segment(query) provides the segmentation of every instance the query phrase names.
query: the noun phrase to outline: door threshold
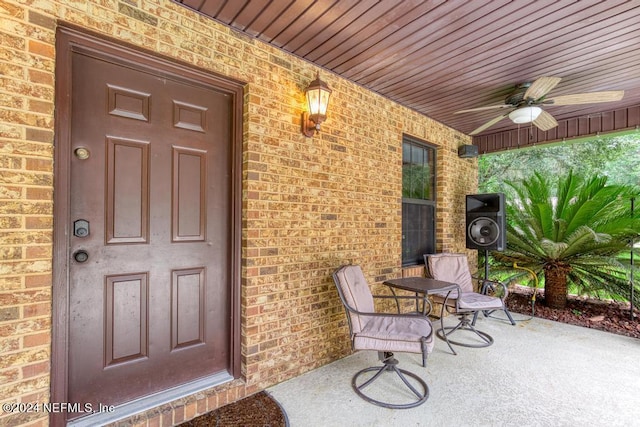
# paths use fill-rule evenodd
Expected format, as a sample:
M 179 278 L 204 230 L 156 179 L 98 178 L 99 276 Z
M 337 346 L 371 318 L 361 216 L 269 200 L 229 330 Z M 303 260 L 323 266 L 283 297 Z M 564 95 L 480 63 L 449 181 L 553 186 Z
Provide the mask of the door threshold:
M 99 412 L 76 419 L 68 421 L 67 427 L 81 427 L 102 426 L 134 415 L 143 412 L 170 402 L 228 382 L 234 379 L 227 371 L 209 376 L 169 389 L 128 402 L 116 406 L 112 412 Z

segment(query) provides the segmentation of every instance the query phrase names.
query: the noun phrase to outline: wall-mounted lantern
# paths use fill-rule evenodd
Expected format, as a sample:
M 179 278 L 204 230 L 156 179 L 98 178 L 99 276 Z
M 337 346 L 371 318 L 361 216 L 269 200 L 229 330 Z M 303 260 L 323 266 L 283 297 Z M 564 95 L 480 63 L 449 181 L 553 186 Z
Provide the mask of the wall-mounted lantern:
M 315 80 L 311 82 L 305 91 L 306 98 L 309 111 L 303 112 L 302 119 L 302 133 L 308 137 L 313 137 L 314 133 L 320 131 L 320 125 L 326 118 L 326 114 L 329 101 L 332 90 L 328 87 L 326 83 L 320 80 L 318 72 Z

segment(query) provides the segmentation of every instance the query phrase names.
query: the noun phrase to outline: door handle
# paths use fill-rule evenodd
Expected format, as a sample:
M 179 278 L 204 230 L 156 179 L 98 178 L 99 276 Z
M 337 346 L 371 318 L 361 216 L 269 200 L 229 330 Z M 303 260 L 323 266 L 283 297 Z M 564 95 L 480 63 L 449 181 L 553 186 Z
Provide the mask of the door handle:
M 79 263 L 83 263 L 87 261 L 89 257 L 88 252 L 85 250 L 78 250 L 74 252 L 73 257 L 75 261 Z

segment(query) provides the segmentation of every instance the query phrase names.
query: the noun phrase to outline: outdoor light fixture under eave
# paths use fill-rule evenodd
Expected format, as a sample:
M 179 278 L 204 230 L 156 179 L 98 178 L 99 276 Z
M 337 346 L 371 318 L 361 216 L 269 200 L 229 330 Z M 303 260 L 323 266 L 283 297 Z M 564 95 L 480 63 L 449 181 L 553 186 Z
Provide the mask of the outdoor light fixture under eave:
M 331 91 L 325 82 L 321 81 L 318 73 L 315 80 L 311 82 L 305 91 L 309 112 L 303 112 L 302 119 L 302 133 L 308 137 L 312 137 L 316 132 L 320 131 L 320 125 L 326 118 L 327 107 L 328 107 Z
M 537 119 L 542 111 L 541 107 L 531 106 L 519 108 L 513 111 L 508 115 L 511 120 L 515 123 L 519 124 L 532 122 Z

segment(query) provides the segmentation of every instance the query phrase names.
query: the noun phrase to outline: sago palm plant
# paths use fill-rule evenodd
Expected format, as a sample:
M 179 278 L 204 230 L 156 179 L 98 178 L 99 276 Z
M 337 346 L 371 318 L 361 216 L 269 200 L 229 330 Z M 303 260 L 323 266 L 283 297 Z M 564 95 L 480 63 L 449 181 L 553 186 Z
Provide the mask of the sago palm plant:
M 601 176 L 585 179 L 570 172 L 567 176 L 554 179 L 537 173 L 521 183 L 510 183 L 507 199 L 507 247 L 505 251 L 492 253 L 495 260 L 504 267 L 510 267 L 515 263 L 536 272 L 544 284 L 545 304 L 554 308 L 565 308 L 569 285 L 579 293 L 621 299 L 627 298 L 629 294 L 629 266 L 617 258 L 621 253 L 629 250 L 630 239 L 640 234 L 640 213 L 631 214 L 630 199 L 638 196 L 638 189 L 630 186 L 607 185 L 607 177 Z M 640 303 L 640 292 L 636 292 L 634 304 Z

